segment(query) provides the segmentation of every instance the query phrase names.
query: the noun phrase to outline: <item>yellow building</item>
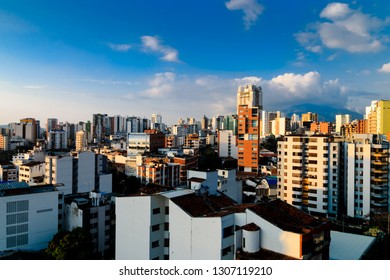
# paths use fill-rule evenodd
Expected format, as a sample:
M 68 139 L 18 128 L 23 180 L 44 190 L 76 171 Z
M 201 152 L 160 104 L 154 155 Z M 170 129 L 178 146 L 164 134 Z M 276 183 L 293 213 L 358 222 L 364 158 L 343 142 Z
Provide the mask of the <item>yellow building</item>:
M 386 134 L 390 132 L 390 100 L 380 100 L 378 103 L 377 126 L 378 124 L 378 133 L 382 134 Z

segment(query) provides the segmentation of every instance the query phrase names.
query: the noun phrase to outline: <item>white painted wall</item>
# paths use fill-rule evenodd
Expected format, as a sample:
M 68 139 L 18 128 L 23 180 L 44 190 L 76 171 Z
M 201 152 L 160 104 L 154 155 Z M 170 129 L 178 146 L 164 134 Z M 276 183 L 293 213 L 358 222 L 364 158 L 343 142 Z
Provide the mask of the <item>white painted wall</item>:
M 252 211 L 248 209 L 246 210 L 248 223 L 254 223 L 260 227 L 260 247 L 269 250 L 282 254 L 295 258 L 300 259 L 302 258 L 301 253 L 301 236 L 295 233 L 284 231 L 262 218 Z
M 79 152 L 78 155 L 78 193 L 90 192 L 91 191 L 95 188 L 95 153 L 93 152 Z
M 102 175 L 98 175 L 100 179 L 100 186 L 99 184 L 100 190 L 101 192 L 110 193 L 112 192 L 112 174 L 100 174 Z
M 10 196 L 0 197 L 0 251 L 7 250 L 41 250 L 47 248 L 48 244 L 57 232 L 58 228 L 58 194 L 57 190 L 52 192 L 47 192 Z M 20 201 L 23 200 L 28 200 L 29 207 L 28 208 L 28 231 L 20 234 L 28 233 L 28 244 L 11 248 L 7 248 L 7 228 L 16 224 L 6 226 L 7 214 L 7 202 Z M 15 235 L 8 235 L 9 237 Z
M 139 196 L 137 197 L 116 197 L 116 255 L 115 260 L 148 260 L 150 256 L 149 254 L 150 242 L 150 227 L 151 205 L 151 196 Z

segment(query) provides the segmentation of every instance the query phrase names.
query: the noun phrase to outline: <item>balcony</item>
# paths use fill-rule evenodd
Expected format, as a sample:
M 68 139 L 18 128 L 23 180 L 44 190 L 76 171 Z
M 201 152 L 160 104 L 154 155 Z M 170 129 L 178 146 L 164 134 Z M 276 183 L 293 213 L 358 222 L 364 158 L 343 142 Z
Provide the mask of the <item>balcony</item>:
M 372 180 L 375 184 L 375 182 L 383 183 L 388 182 L 388 177 L 376 177 L 372 178 Z
M 382 169 L 375 168 L 371 169 L 372 174 L 373 173 L 380 174 L 387 174 L 389 171 L 386 169 Z
M 371 201 L 371 206 L 374 207 L 386 207 L 387 209 L 388 204 L 387 200 L 383 200 L 379 201 Z
M 371 192 L 371 197 L 378 199 L 386 199 L 388 198 L 388 194 L 386 192 L 380 193 L 375 193 Z
M 389 155 L 387 153 L 383 152 L 375 152 L 374 151 L 373 156 L 378 157 L 386 157 Z
M 386 161 L 382 161 L 376 160 L 371 162 L 373 163 L 371 164 L 382 166 L 387 166 L 388 164 L 388 162 Z
M 389 188 L 388 187 L 387 185 L 382 185 L 378 184 L 380 185 L 376 184 L 372 184 L 371 187 L 373 190 L 385 191 Z

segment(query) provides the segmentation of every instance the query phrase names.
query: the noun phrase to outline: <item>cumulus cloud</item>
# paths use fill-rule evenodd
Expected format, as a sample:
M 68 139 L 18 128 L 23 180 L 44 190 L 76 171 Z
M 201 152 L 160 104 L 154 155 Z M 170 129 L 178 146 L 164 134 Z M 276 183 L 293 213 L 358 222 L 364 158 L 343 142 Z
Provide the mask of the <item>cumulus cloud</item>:
M 107 43 L 108 47 L 115 51 L 122 52 L 126 52 L 133 47 L 131 46 L 133 45 L 127 44 L 121 44 Z
M 211 75 L 192 77 L 171 72 L 156 73 L 136 92 L 132 93 L 133 98 L 129 95 L 127 99 L 130 104 L 125 102 L 122 106 L 133 106 L 135 110 L 149 110 L 149 112 L 143 112 L 138 115 L 150 114 L 154 111 L 164 111 L 164 119 L 174 121 L 180 117 L 193 117 L 197 119 L 204 115 L 209 116 L 236 114 L 236 95 L 238 86 L 254 83 L 262 87 L 263 94 L 264 110 L 280 110 L 302 103 L 325 104 L 338 108 L 342 107 L 359 111 L 364 110 L 365 104 L 369 104 L 368 100 L 373 99 L 374 95 L 366 92 L 357 92 L 347 87 L 338 79 L 324 79 L 320 73 L 315 71 L 304 73 L 283 73 L 269 79 L 257 76 L 253 76 L 230 78 L 224 78 L 219 76 Z
M 390 63 L 385 63 L 387 64 L 383 64 L 382 66 L 378 71 L 378 72 L 383 73 L 390 73 Z
M 172 62 L 179 62 L 178 54 L 177 50 L 169 46 L 162 44 L 162 43 L 159 37 L 155 36 L 142 36 L 141 39 L 144 50 L 149 52 L 153 52 L 157 53 L 161 55 L 160 59 L 165 61 Z
M 244 86 L 248 84 L 252 84 L 259 85 L 262 80 L 260 77 L 253 76 L 249 76 L 249 77 L 240 78 L 236 78 L 235 81 L 238 87 L 239 86 Z
M 257 20 L 259 15 L 261 15 L 264 10 L 264 7 L 255 0 L 230 0 L 229 2 L 225 2 L 225 6 L 230 10 L 232 11 L 236 10 L 240 10 L 244 13 L 243 18 L 245 29 L 248 29 L 255 24 Z
M 380 34 L 381 29 L 388 24 L 388 20 L 383 20 L 371 15 L 362 13 L 361 11 L 350 8 L 348 4 L 340 3 L 330 3 L 320 12 L 320 18 L 324 20 L 307 26 L 309 30 L 295 34 L 296 40 L 307 50 L 316 53 L 320 52 L 323 48 L 334 49 L 339 49 L 347 51 L 351 53 L 364 53 L 377 52 L 383 49 L 386 38 Z

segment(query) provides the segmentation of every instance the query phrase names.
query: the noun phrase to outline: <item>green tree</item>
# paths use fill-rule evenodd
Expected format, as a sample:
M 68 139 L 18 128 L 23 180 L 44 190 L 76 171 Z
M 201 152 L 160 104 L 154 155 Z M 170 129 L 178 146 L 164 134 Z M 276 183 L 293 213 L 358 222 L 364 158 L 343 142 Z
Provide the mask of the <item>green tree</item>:
M 48 256 L 50 258 L 57 260 L 84 260 L 93 259 L 93 246 L 91 242 L 91 237 L 88 231 L 82 228 L 78 227 L 69 232 L 70 231 L 62 231 L 57 233 L 50 242 L 45 252 Z

